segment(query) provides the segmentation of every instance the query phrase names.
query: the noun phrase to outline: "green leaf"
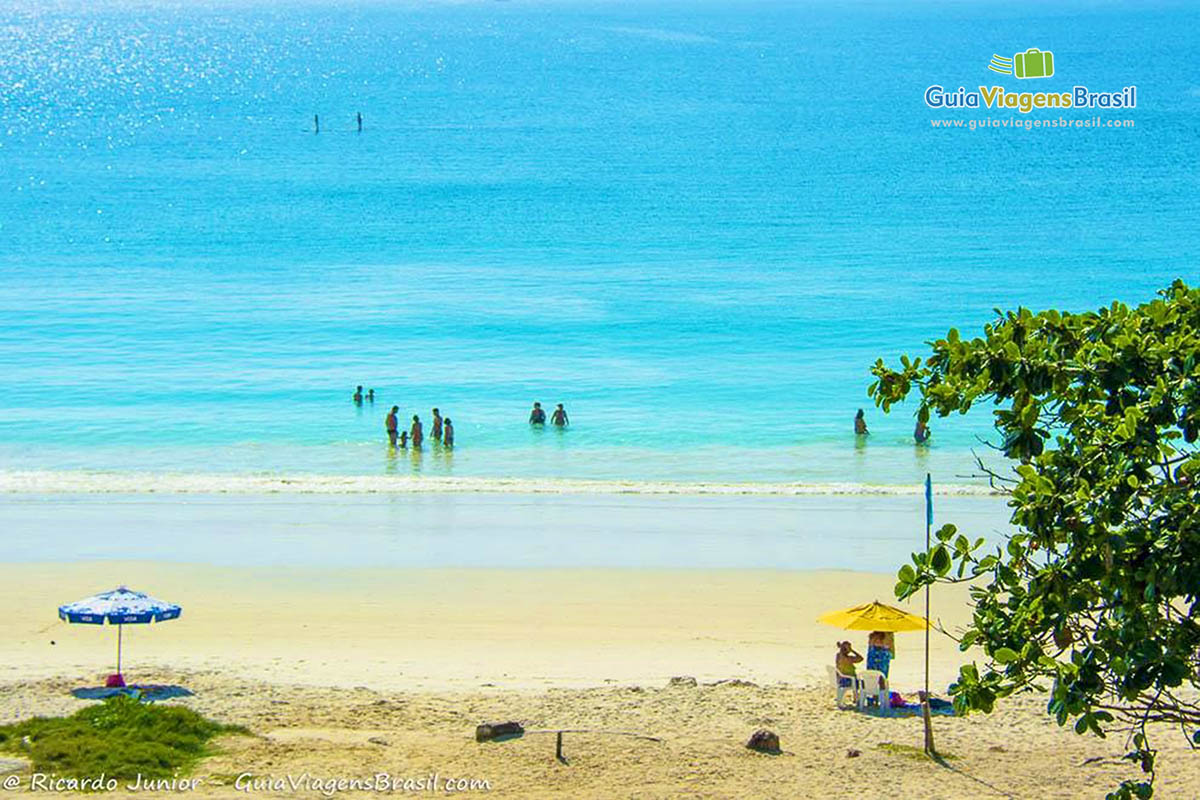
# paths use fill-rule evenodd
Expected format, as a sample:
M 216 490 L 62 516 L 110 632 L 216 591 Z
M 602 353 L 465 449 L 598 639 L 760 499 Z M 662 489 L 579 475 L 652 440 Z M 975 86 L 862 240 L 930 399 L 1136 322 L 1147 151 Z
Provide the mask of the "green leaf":
M 933 550 L 931 561 L 931 568 L 936 572 L 938 576 L 945 576 L 951 568 L 952 560 L 949 551 L 945 545 L 939 545 Z
M 1005 647 L 1000 647 L 993 654 L 994 660 L 1001 664 L 1006 664 L 1014 662 L 1019 658 L 1019 654 L 1015 650 Z

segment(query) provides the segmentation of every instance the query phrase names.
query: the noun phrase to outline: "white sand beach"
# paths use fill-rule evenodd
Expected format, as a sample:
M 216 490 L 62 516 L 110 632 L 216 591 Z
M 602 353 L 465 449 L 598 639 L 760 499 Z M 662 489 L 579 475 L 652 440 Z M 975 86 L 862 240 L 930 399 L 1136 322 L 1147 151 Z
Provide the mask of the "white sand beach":
M 842 631 L 815 622 L 821 612 L 876 599 L 889 601 L 894 581 L 889 576 L 863 573 L 732 570 L 532 569 L 516 570 L 245 568 L 113 561 L 108 562 L 8 566 L 11 579 L 0 590 L 0 605 L 9 610 L 1 624 L 4 679 L 74 675 L 93 680 L 111 671 L 116 631 L 55 621 L 53 598 L 66 602 L 123 583 L 180 604 L 185 611 L 178 621 L 124 628 L 125 671 L 134 678 L 141 668 L 217 670 L 256 679 L 324 686 L 455 691 L 491 685 L 508 690 L 660 683 L 680 674 L 708 681 L 736 678 L 763 683 L 821 683 Z M 914 689 L 923 671 L 920 634 L 900 634 L 892 682 Z M 935 635 L 932 650 L 933 685 L 943 687 L 954 677 L 959 657 L 954 641 Z M 937 592 L 933 616 L 952 631 L 966 620 L 965 592 Z
M 254 737 L 228 736 L 195 771 L 202 796 L 245 796 L 234 784 L 239 774 L 337 779 L 374 775 L 464 777 L 489 781 L 489 794 L 505 797 L 917 798 L 1097 796 L 1133 770 L 1118 760 L 1124 742 L 1076 736 L 1045 717 L 1042 698 L 1016 698 L 992 717 L 935 718 L 938 745 L 948 758 L 942 767 L 918 756 L 922 729 L 918 718 L 880 719 L 836 709 L 824 671 L 843 632 L 815 623 L 819 612 L 875 598 L 889 600 L 892 580 L 888 575 L 830 571 L 563 569 L 489 570 L 265 568 L 113 561 L 105 562 L 7 565 L 0 593 L 0 722 L 74 711 L 84 703 L 68 694 L 73 687 L 98 684 L 112 668 L 115 631 L 54 621 L 54 604 L 121 581 L 181 603 L 185 614 L 174 622 L 126 628 L 124 673 L 131 682 L 185 685 L 195 696 L 177 699 L 220 721 L 247 725 Z M 634 731 L 662 742 L 590 733 L 565 735 L 566 766 L 553 760 L 554 736 L 534 733 L 514 741 L 477 744 L 472 736 L 477 723 L 512 719 L 532 728 Z M 1200 777 L 1200 768 L 1166 732 L 1160 796 L 1183 797 Z M 891 687 L 907 695 L 919 688 L 922 672 L 921 634 L 899 634 Z M 952 641 L 936 634 L 932 649 L 932 684 L 941 695 L 963 658 Z M 964 592 L 936 591 L 933 616 L 951 631 L 967 618 Z M 742 744 L 760 726 L 780 734 L 784 755 L 753 754 Z M 261 790 L 258 795 L 318 797 L 318 790 Z

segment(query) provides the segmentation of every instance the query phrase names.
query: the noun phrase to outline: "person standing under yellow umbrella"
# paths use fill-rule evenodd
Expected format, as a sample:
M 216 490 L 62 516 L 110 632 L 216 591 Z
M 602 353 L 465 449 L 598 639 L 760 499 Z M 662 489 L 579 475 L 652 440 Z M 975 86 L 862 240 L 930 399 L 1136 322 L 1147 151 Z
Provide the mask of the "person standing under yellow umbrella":
M 887 677 L 889 673 L 890 662 L 895 656 L 894 634 L 890 631 L 882 631 L 876 630 L 869 633 L 866 659 L 867 669 L 877 670 Z

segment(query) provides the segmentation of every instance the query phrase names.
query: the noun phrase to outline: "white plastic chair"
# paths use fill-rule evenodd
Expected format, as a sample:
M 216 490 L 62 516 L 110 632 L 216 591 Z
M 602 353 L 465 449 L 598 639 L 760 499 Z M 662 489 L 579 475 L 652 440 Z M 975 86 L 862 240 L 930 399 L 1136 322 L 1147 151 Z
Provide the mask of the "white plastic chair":
M 887 680 L 881 671 L 866 669 L 857 672 L 857 703 L 859 711 L 865 711 L 869 706 L 869 700 L 875 699 L 880 710 L 887 710 L 890 706 L 890 691 Z
M 836 692 L 836 703 L 839 708 L 846 706 L 844 698 L 848 691 L 852 696 L 852 705 L 858 705 L 858 696 L 857 683 L 855 676 L 841 674 L 833 665 L 826 665 L 828 673 Z

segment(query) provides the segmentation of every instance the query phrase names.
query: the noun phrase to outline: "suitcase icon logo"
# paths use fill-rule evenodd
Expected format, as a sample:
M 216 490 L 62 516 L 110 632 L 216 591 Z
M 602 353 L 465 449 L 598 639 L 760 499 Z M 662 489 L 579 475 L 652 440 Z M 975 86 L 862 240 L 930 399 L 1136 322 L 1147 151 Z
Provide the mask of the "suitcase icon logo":
M 1022 53 L 1017 53 L 1010 58 L 993 54 L 988 66 L 989 70 L 1003 74 L 1012 75 L 1019 79 L 1046 78 L 1054 75 L 1054 60 L 1052 51 L 1043 51 L 1036 48 L 1031 48 Z

